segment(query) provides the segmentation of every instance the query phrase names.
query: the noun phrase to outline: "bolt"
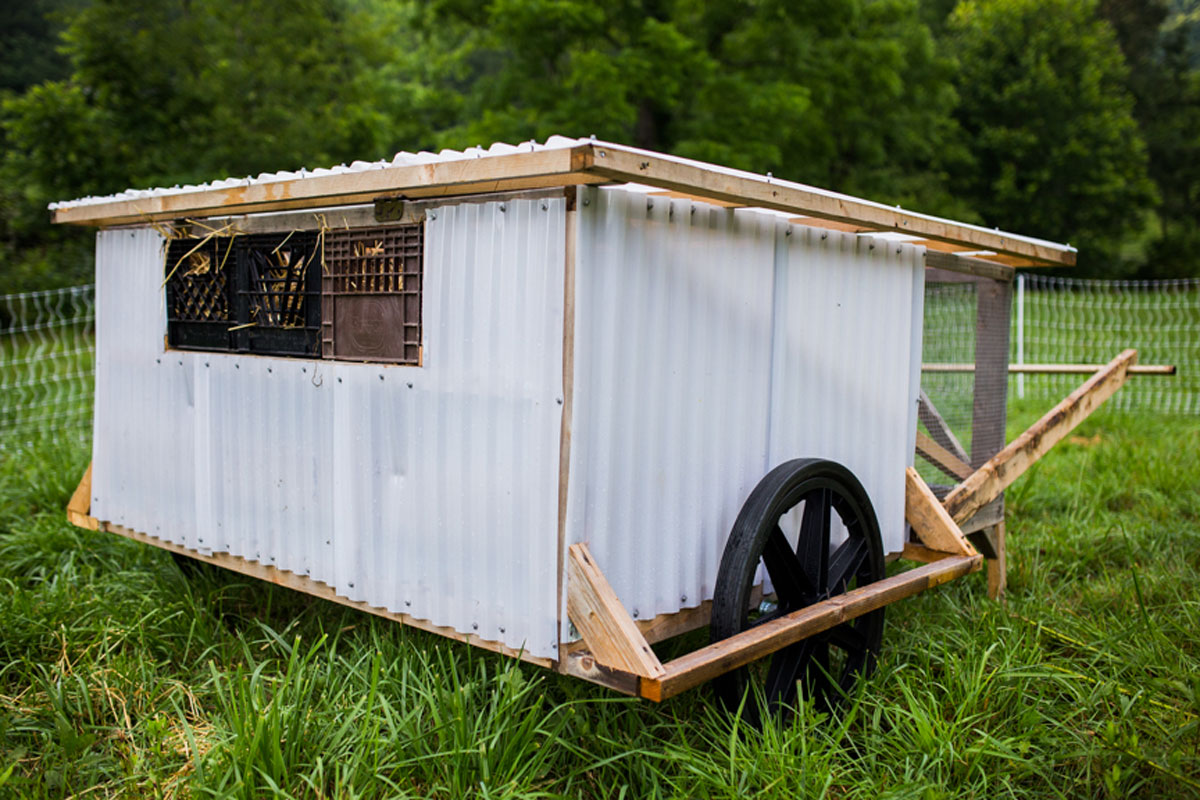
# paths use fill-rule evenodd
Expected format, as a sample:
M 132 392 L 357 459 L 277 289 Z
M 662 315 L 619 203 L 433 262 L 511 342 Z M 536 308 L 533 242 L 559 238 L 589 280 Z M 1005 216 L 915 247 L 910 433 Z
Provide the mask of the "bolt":
M 506 204 L 502 203 L 500 203 L 497 209 L 501 212 L 506 212 Z

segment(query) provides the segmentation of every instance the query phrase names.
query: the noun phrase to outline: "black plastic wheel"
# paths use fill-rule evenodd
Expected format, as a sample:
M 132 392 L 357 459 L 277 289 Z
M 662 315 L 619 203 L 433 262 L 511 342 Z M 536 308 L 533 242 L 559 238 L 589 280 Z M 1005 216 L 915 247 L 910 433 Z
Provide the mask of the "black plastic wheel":
M 818 459 L 797 459 L 780 464 L 764 477 L 751 493 L 735 521 L 723 555 L 714 592 L 711 639 L 714 643 L 754 626 L 884 577 L 885 566 L 878 522 L 865 490 L 850 471 L 836 462 Z M 797 701 L 797 686 L 802 683 L 806 694 L 827 709 L 836 704 L 858 676 L 871 673 L 882 639 L 884 613 L 883 608 L 801 641 L 775 653 L 766 672 L 764 694 L 772 714 L 786 713 Z M 713 679 L 713 688 L 721 702 L 733 712 L 743 702 L 755 664 Z M 773 598 L 754 608 L 750 606 L 755 587 L 763 581 L 762 565 L 773 589 Z M 744 715 L 757 722 L 757 704 L 748 697 Z M 834 536 L 840 542 L 831 548 Z

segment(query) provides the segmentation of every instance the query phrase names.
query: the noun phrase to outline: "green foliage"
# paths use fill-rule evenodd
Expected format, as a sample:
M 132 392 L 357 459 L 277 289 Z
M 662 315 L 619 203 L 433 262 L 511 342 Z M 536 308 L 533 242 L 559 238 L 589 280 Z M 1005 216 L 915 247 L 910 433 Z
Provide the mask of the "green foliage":
M 587 134 L 785 177 L 927 212 L 1079 244 L 1082 274 L 1191 274 L 1200 268 L 1193 254 L 1200 242 L 1200 17 L 1195 0 L 970 0 L 954 10 L 954 0 L 736 0 L 696 3 L 673 0 L 305 0 L 286 4 L 261 0 L 31 0 L 0 13 L 0 151 L 0 293 L 82 281 L 90 270 L 89 234 L 50 228 L 45 203 L 84 195 L 388 156 L 396 150 Z
M 1127 71 L 1111 28 L 1097 16 L 1092 0 L 969 0 L 958 5 L 951 20 L 952 42 L 959 59 L 958 80 L 961 98 L 956 114 L 969 139 L 973 162 L 961 175 L 960 188 L 988 223 L 1081 246 L 1081 261 L 1094 273 L 1112 267 L 1118 244 L 1144 225 L 1144 209 L 1155 200 L 1154 185 L 1148 180 L 1145 147 L 1133 115 L 1133 98 L 1125 87 Z
M 0 462 L 0 793 L 17 799 L 79 795 L 218 797 L 712 797 L 965 798 L 998 797 L 1200 798 L 1200 608 L 1194 592 L 1200 577 L 1200 434 L 1191 420 L 1105 413 L 1102 409 L 1008 491 L 1010 590 L 1007 606 L 984 599 L 984 576 L 974 575 L 890 606 L 880 668 L 832 718 L 805 703 L 789 724 L 754 732 L 722 713 L 702 687 L 661 705 L 618 698 L 600 688 L 231 573 L 204 569 L 188 581 L 161 550 L 66 525 L 61 510 L 88 458 L 85 447 L 51 441 Z M 1009 430 L 1014 436 L 1045 410 L 1018 402 Z M 702 630 L 664 655 L 703 644 Z

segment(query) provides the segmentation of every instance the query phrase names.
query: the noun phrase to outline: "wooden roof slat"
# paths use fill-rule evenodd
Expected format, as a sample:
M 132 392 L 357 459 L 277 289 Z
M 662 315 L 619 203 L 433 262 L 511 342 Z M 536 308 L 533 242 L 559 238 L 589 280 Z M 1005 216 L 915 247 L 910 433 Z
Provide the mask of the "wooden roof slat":
M 855 232 L 897 232 L 915 237 L 932 250 L 990 251 L 988 260 L 1009 265 L 1071 265 L 1076 259 L 1071 247 L 921 214 L 791 182 L 611 144 L 580 140 L 578 144 L 474 157 L 462 157 L 268 181 L 252 181 L 234 186 L 208 186 L 185 192 L 160 192 L 132 198 L 124 197 L 58 206 L 53 212 L 53 222 L 102 226 L 243 213 L 326 207 L 368 202 L 381 197 L 432 198 L 615 181 L 652 187 L 671 196 L 683 196 L 729 207 L 759 207 L 799 216 L 796 223 Z

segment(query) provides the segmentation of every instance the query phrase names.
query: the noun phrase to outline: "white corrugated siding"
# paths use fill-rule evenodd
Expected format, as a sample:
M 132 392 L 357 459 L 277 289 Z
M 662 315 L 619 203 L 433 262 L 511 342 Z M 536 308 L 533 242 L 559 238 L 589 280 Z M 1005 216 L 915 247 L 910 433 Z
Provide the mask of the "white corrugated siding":
M 427 220 L 424 307 L 424 367 L 416 368 L 163 350 L 162 239 L 151 230 L 100 233 L 97 263 L 97 388 L 92 511 L 97 517 L 201 550 L 227 552 L 323 580 L 345 596 L 548 657 L 557 657 L 557 501 L 561 408 L 565 200 L 534 199 L 442 207 Z
M 577 257 L 574 402 L 567 524 L 567 541 L 586 541 L 620 598 L 639 619 L 676 611 L 710 598 L 725 540 L 745 497 L 771 467 L 792 457 L 820 456 L 842 461 L 862 479 L 882 522 L 885 551 L 899 551 L 903 542 L 903 468 L 911 462 L 918 386 L 923 250 L 909 245 L 869 241 L 850 235 L 792 226 L 775 216 L 750 210 L 728 210 L 680 199 L 652 198 L 618 188 L 581 192 Z

